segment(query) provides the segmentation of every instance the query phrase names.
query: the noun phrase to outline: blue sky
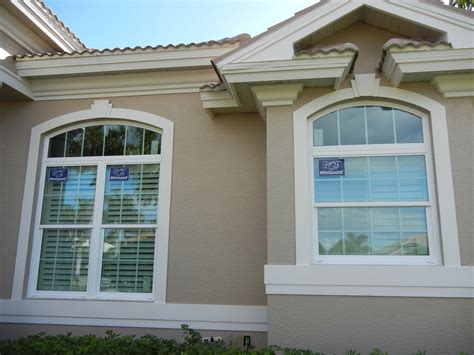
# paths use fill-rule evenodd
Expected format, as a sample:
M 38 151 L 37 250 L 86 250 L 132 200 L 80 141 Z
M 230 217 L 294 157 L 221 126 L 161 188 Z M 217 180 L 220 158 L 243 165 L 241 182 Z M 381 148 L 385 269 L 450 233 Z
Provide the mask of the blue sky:
M 245 32 L 254 36 L 264 31 L 269 27 L 291 16 L 296 12 L 318 1 L 319 0 L 44 0 L 47 6 L 90 48 L 106 48 L 199 42 L 233 36 Z

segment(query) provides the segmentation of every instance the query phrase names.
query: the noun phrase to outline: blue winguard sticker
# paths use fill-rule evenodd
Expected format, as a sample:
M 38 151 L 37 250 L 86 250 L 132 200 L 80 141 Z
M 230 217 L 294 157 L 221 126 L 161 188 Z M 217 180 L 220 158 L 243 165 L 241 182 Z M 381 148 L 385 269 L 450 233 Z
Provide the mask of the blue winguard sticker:
M 319 176 L 344 176 L 345 174 L 345 168 L 344 159 L 325 159 L 323 160 L 319 160 Z
M 111 167 L 110 172 L 110 180 L 128 180 L 129 178 L 129 167 Z
M 49 168 L 48 181 L 53 182 L 63 182 L 67 181 L 68 177 L 68 168 Z

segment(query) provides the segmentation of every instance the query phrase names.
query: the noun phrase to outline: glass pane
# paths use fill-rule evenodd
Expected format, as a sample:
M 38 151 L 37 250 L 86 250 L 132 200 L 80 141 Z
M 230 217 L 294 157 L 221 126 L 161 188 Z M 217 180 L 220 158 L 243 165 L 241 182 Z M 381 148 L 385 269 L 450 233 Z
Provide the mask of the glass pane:
M 156 223 L 157 219 L 158 188 L 159 186 L 159 164 L 140 164 L 126 166 L 129 170 L 129 175 L 127 179 L 121 180 L 114 180 L 111 176 L 111 170 L 112 166 L 107 166 L 105 189 L 103 217 L 103 223 L 109 224 L 152 223 Z
M 429 255 L 426 219 L 426 209 L 422 207 L 374 207 L 372 208 L 318 208 L 318 229 L 320 253 L 322 255 Z
M 341 232 L 319 232 L 319 251 L 320 255 L 342 255 L 343 251 L 343 240 Z
M 66 157 L 79 157 L 82 155 L 82 151 L 83 139 L 84 130 L 85 129 L 81 128 L 80 129 L 72 130 L 67 132 L 66 145 Z
M 340 145 L 353 145 L 366 144 L 366 131 L 364 113 L 364 107 L 355 107 L 344 109 L 339 111 L 340 139 Z
M 131 126 L 127 126 L 126 149 L 126 155 L 139 155 L 143 154 L 144 132 L 145 129 Z
M 48 157 L 64 157 L 65 149 L 65 145 L 66 133 L 62 133 L 64 134 L 61 134 L 51 138 L 49 142 L 49 146 Z
M 43 229 L 37 288 L 38 290 L 57 291 L 86 291 L 87 283 L 90 236 L 90 230 L 72 229 Z
M 91 126 L 85 128 L 84 144 L 83 151 L 83 156 L 103 156 L 104 140 L 104 126 Z
M 399 178 L 400 200 L 406 201 L 413 200 L 421 200 L 425 201 L 428 200 L 427 182 L 425 160 L 425 156 L 398 156 L 398 172 Z
M 318 210 L 318 227 L 320 231 L 329 230 L 340 230 L 342 223 L 342 209 L 338 208 L 322 208 Z
M 92 219 L 94 207 L 96 180 L 96 166 L 84 166 L 85 167 L 46 168 L 46 175 L 42 209 L 41 224 L 88 224 L 92 223 Z M 57 169 L 66 170 L 67 181 L 51 181 L 50 177 Z
M 410 113 L 403 111 L 394 109 L 395 116 L 396 136 L 396 143 L 423 143 L 423 137 L 422 122 L 421 118 Z
M 102 267 L 100 287 L 100 291 L 107 292 L 152 293 L 155 233 L 155 229 L 105 229 L 104 237 Z
M 371 106 L 366 107 L 367 117 L 368 144 L 386 144 L 395 143 L 394 136 L 394 129 L 392 113 L 392 108 L 385 107 Z
M 371 201 L 391 201 L 398 200 L 397 166 L 395 156 L 386 156 L 384 157 L 369 157 L 371 188 Z
M 105 138 L 104 155 L 108 156 L 113 155 L 124 155 L 125 137 L 125 126 L 121 125 L 105 125 Z
M 337 112 L 333 112 L 322 117 L 318 119 L 313 122 L 313 146 L 325 146 L 338 145 L 338 133 L 337 116 Z
M 145 130 L 145 137 L 144 154 L 148 155 L 149 154 L 155 155 L 156 154 L 161 154 L 161 134 L 159 133 L 148 130 Z
M 372 250 L 374 255 L 401 255 L 401 244 L 400 233 L 396 232 L 373 232 L 373 246 Z
M 344 255 L 365 255 L 370 254 L 370 250 L 368 233 L 360 232 L 349 232 L 344 235 Z

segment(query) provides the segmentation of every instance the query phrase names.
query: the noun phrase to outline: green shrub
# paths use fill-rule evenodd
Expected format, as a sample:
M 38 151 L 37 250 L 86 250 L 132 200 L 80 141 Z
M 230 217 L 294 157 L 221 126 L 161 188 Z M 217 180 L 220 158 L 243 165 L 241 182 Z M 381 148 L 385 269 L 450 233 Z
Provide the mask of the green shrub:
M 258 349 L 253 348 L 246 351 L 234 345 L 221 342 L 210 344 L 205 344 L 199 332 L 193 330 L 185 323 L 181 327 L 185 340 L 181 343 L 174 340 L 164 339 L 148 334 L 138 338 L 132 336 L 120 335 L 108 330 L 104 338 L 93 335 L 73 336 L 69 332 L 65 335 L 47 335 L 43 333 L 11 341 L 0 341 L 0 355 L 21 354 L 29 355 L 56 354 L 67 355 L 90 354 L 110 355 L 115 354 L 165 354 L 188 355 L 315 355 L 325 355 L 321 353 L 313 352 L 309 350 L 289 348 L 273 345 Z M 374 349 L 368 355 L 387 355 L 389 354 L 378 349 Z M 346 355 L 361 355 L 357 350 L 347 350 Z M 425 355 L 425 351 L 417 351 L 415 355 Z

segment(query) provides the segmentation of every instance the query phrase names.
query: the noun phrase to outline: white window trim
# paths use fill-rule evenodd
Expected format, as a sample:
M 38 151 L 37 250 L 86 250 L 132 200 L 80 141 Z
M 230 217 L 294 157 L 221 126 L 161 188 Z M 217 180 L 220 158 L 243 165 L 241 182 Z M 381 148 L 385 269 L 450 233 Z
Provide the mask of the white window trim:
M 54 130 L 56 135 L 60 128 L 80 122 L 84 123 L 91 120 L 103 120 L 109 118 L 119 122 L 137 123 L 153 127 L 162 131 L 160 173 L 160 196 L 158 204 L 159 213 L 157 222 L 160 237 L 155 241 L 155 260 L 153 282 L 153 292 L 150 301 L 157 303 L 166 303 L 166 295 L 170 214 L 171 194 L 173 134 L 174 123 L 160 116 L 144 112 L 128 109 L 112 108 L 112 104 L 107 100 L 98 100 L 93 103 L 90 109 L 67 114 L 54 118 L 32 128 L 28 157 L 19 233 L 12 292 L 12 299 L 22 299 L 28 261 L 28 248 L 30 241 L 30 232 L 33 221 L 33 207 L 35 199 L 35 182 L 38 177 L 44 179 L 44 173 L 40 176 L 38 172 L 42 158 L 40 154 L 42 141 L 48 133 Z M 58 292 L 46 293 L 40 297 L 58 297 Z M 81 166 L 87 161 L 93 162 L 94 158 L 81 158 Z M 112 157 L 109 161 L 123 162 L 124 157 L 116 158 Z M 135 296 L 128 297 L 120 294 L 118 298 L 133 300 Z M 30 273 L 30 284 L 35 275 Z M 38 211 L 42 201 L 38 200 Z M 115 298 L 115 294 L 106 298 Z M 61 299 L 65 293 L 61 292 Z M 34 268 L 34 259 L 31 264 Z M 73 298 L 78 296 L 70 294 Z M 59 164 L 61 159 L 57 159 Z M 69 164 L 72 160 L 68 159 Z
M 296 265 L 265 265 L 265 282 L 267 295 L 344 295 L 369 296 L 458 298 L 474 298 L 474 282 L 472 278 L 473 266 L 461 266 L 448 136 L 446 111 L 443 105 L 428 97 L 412 92 L 395 88 L 379 86 L 379 80 L 372 74 L 356 75 L 352 83 L 352 88 L 339 90 L 315 99 L 304 105 L 294 112 L 294 153 Z M 439 207 L 439 222 L 441 265 L 315 265 L 311 265 L 311 209 L 309 208 L 311 201 L 308 165 L 309 142 L 308 137 L 308 118 L 325 110 L 345 102 L 354 102 L 361 97 L 374 103 L 385 101 L 401 103 L 404 109 L 414 107 L 426 113 L 430 120 L 434 173 L 436 177 L 436 197 Z
M 416 107 L 420 110 L 427 111 L 430 121 L 433 155 L 434 169 L 436 177 L 436 195 L 439 206 L 444 206 L 439 211 L 439 221 L 440 225 L 442 264 L 446 266 L 460 266 L 460 256 L 453 187 L 447 128 L 446 111 L 444 106 L 430 98 L 410 91 L 387 87 L 379 87 L 375 84 L 377 90 L 373 90 L 372 103 L 376 103 L 384 100 L 394 100 Z M 295 222 L 296 244 L 296 265 L 311 265 L 311 210 L 307 207 L 311 204 L 309 192 L 311 189 L 308 178 L 309 174 L 307 159 L 310 148 L 308 138 L 308 119 L 312 116 L 331 106 L 347 101 L 357 99 L 359 90 L 350 88 L 334 92 L 318 98 L 306 104 L 294 112 L 294 163 L 295 185 Z M 371 80 L 366 78 L 356 78 L 354 85 L 362 86 L 360 82 Z M 408 107 L 402 106 L 406 111 Z
M 308 161 L 308 183 L 310 196 L 314 196 L 314 178 L 313 159 L 320 157 L 356 156 L 399 155 L 425 155 L 428 194 L 429 198 L 427 201 L 405 202 L 396 201 L 386 202 L 375 201 L 367 202 L 314 202 L 311 197 L 308 207 L 312 213 L 316 213 L 316 208 L 321 207 L 378 207 L 423 206 L 427 207 L 426 212 L 429 248 L 429 256 L 386 256 L 344 255 L 336 256 L 318 254 L 319 247 L 314 237 L 317 232 L 317 218 L 313 214 L 310 226 L 311 239 L 310 256 L 311 264 L 352 264 L 397 265 L 441 265 L 441 258 L 439 238 L 437 208 L 431 149 L 431 144 L 429 119 L 424 113 L 409 107 L 382 100 L 359 100 L 355 102 L 348 102 L 325 109 L 307 119 Z M 329 113 L 346 108 L 364 106 L 383 106 L 397 109 L 414 114 L 422 119 L 423 143 L 411 144 L 373 144 L 329 146 L 312 146 L 313 139 L 312 130 L 313 122 Z

